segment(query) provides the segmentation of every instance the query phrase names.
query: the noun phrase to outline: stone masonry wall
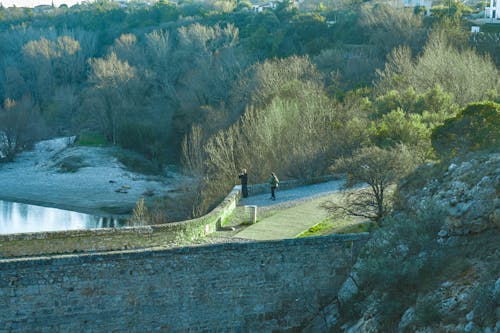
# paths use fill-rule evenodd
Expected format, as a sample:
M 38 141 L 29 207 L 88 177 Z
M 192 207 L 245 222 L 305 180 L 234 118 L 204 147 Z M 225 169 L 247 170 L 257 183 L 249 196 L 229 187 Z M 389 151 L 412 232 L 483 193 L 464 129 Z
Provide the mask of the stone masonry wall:
M 108 228 L 88 230 L 78 230 L 0 235 L 0 258 L 20 257 L 38 255 L 86 252 L 122 250 L 164 246 L 174 246 L 180 243 L 201 238 L 213 232 L 222 225 L 235 208 L 240 197 L 241 187 L 236 185 L 233 189 L 219 205 L 206 215 L 195 219 L 159 225 L 122 228 Z M 285 189 L 337 179 L 339 176 L 324 176 L 309 179 L 291 180 L 280 182 L 280 188 Z M 254 184 L 249 187 L 250 196 L 269 191 L 269 184 Z
M 240 189 L 234 188 L 219 205 L 206 215 L 195 219 L 159 225 L 122 228 L 109 228 L 86 230 L 79 230 L 14 234 L 0 235 L 0 258 L 53 254 L 121 250 L 165 246 L 172 246 L 183 242 L 201 238 L 213 232 L 222 225 L 235 208 L 240 196 Z
M 267 242 L 235 243 L 164 250 L 143 250 L 30 258 L 0 259 L 0 332 L 296 332 L 324 306 L 334 299 L 340 286 L 346 277 L 359 249 L 367 239 L 367 234 L 307 238 Z

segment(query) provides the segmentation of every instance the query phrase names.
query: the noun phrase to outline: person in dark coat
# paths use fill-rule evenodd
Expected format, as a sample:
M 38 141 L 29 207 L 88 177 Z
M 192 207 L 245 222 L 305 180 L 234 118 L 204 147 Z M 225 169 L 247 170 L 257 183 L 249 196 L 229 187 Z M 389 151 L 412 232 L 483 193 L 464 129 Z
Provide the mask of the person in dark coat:
M 244 198 L 248 197 L 248 186 L 247 188 L 248 182 L 248 176 L 247 171 L 246 169 L 242 169 L 241 173 L 238 176 L 241 182 L 242 190 L 242 197 Z
M 278 188 L 279 181 L 277 177 L 274 172 L 272 172 L 268 182 L 269 182 L 271 189 L 271 199 L 274 200 L 276 199 L 275 193 L 277 186 Z

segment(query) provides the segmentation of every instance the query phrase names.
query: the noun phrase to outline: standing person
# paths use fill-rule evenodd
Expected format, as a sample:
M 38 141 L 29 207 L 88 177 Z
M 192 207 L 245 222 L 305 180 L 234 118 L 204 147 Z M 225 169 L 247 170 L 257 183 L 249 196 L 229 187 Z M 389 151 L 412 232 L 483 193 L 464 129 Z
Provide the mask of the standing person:
M 247 188 L 248 180 L 248 176 L 247 171 L 246 169 L 242 169 L 241 173 L 238 176 L 241 182 L 242 190 L 242 197 L 244 198 L 248 197 L 248 186 Z
M 271 189 L 271 199 L 274 200 L 276 199 L 275 193 L 277 186 L 278 188 L 279 181 L 277 177 L 273 171 L 271 174 L 271 177 L 269 178 L 269 182 Z

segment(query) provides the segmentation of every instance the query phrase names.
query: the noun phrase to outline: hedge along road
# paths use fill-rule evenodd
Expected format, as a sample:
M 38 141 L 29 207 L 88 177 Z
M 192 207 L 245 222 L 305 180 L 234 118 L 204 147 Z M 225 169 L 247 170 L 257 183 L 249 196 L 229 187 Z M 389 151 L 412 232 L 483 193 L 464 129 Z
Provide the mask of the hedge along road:
M 245 239 L 258 240 L 269 240 L 293 238 L 317 224 L 325 220 L 330 214 L 320 206 L 324 201 L 334 199 L 342 188 L 344 184 L 344 180 L 336 180 L 323 183 L 299 187 L 286 190 L 278 190 L 276 194 L 276 200 L 270 200 L 270 193 L 263 194 L 242 198 L 239 203 L 240 206 L 255 205 L 258 207 L 258 223 L 249 226 L 235 235 L 234 237 Z M 275 207 L 277 208 L 288 205 L 293 207 L 280 210 L 268 217 L 265 217 L 259 220 L 259 209 L 271 209 Z

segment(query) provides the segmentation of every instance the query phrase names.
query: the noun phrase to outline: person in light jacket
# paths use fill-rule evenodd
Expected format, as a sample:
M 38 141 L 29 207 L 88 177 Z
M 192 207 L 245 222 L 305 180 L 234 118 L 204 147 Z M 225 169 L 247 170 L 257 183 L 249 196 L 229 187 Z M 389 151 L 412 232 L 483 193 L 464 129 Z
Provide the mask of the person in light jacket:
M 269 182 L 271 189 L 271 200 L 275 200 L 276 198 L 275 193 L 279 183 L 279 179 L 277 177 L 274 172 L 272 172 L 268 182 Z

